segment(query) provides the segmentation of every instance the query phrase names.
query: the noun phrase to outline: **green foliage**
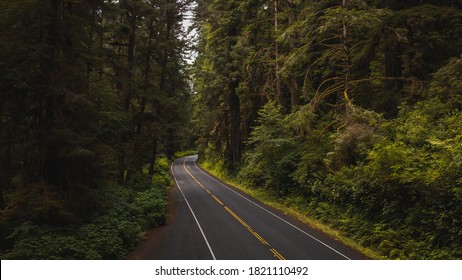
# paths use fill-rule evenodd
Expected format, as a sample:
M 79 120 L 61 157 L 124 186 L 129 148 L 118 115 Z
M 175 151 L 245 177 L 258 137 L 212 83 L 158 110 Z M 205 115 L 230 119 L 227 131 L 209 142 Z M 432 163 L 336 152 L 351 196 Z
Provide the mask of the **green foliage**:
M 157 157 L 156 160 L 155 164 L 156 168 L 151 180 L 152 185 L 157 186 L 155 187 L 161 188 L 164 186 L 170 186 L 172 182 L 172 179 L 170 173 L 170 165 L 168 160 L 164 157 Z
M 168 162 L 164 157 L 159 157 L 157 161 L 157 168 L 154 175 L 140 174 L 130 181 L 130 186 L 123 186 L 113 185 L 96 190 L 88 197 L 87 204 L 96 209 L 93 215 L 84 223 L 76 223 L 60 226 L 41 225 L 30 221 L 26 221 L 14 227 L 13 221 L 3 221 L 4 234 L 1 245 L 2 251 L 0 258 L 5 259 L 123 259 L 142 237 L 142 231 L 166 223 L 167 205 L 166 191 L 171 181 Z M 49 202 L 43 202 L 50 207 Z
M 350 217 L 339 219 L 350 222 L 338 226 L 361 243 L 374 248 L 389 258 L 437 259 L 442 258 L 460 258 L 460 250 L 456 249 L 460 244 L 461 209 L 460 204 L 460 136 L 462 132 L 461 113 L 456 110 L 448 110 L 447 106 L 438 99 L 430 99 L 419 103 L 412 107 L 404 107 L 396 120 L 385 123 L 383 130 L 387 132 L 387 137 L 377 138 L 367 154 L 366 160 L 351 166 L 343 166 L 337 171 L 307 182 L 311 196 L 325 201 L 327 209 L 333 208 L 350 209 L 349 215 L 357 216 L 352 221 Z M 312 214 L 333 224 L 338 224 L 335 215 L 318 206 Z
M 151 186 L 148 190 L 134 192 L 133 190 L 118 186 L 107 187 L 99 191 L 100 200 L 104 202 L 89 223 L 57 227 L 38 225 L 31 222 L 25 222 L 15 227 L 2 243 L 2 252 L 0 259 L 123 259 L 134 247 L 142 236 L 142 231 L 165 223 L 167 211 L 166 186 L 153 179 Z M 169 181 L 168 176 L 161 181 Z
M 458 57 L 453 59 L 446 65 L 433 74 L 433 78 L 428 91 L 428 96 L 437 96 L 441 99 L 446 101 L 452 108 L 461 108 L 462 104 L 462 81 L 458 78 L 462 73 L 462 58 Z
M 408 62 L 404 64 L 404 69 L 409 76 L 415 76 L 421 79 L 427 79 L 430 74 L 445 64 L 447 59 L 460 55 L 460 50 L 462 45 L 462 41 L 459 35 L 459 31 L 462 27 L 462 13 L 461 9 L 450 5 L 428 5 L 417 5 L 395 12 L 390 19 L 393 25 L 397 27 L 397 31 L 403 34 L 405 47 L 402 55 Z M 453 28 L 445 28 L 450 25 Z
M 165 223 L 166 207 L 166 188 L 171 182 L 168 161 L 161 153 L 171 159 L 175 150 L 191 148 L 191 136 L 188 74 L 183 55 L 186 45 L 180 24 L 186 5 L 171 0 L 151 1 L 69 1 L 7 0 L 0 2 L 0 25 L 5 26 L 0 33 L 0 183 L 0 246 L 2 258 L 43 258 L 102 259 L 123 258 L 139 238 L 141 230 Z
M 198 153 L 198 151 L 194 150 L 186 150 L 188 151 L 184 151 L 176 152 L 175 154 L 175 158 L 180 158 L 193 155 L 197 155 Z
M 279 108 L 272 102 L 268 102 L 259 112 L 258 126 L 255 127 L 249 139 L 248 143 L 252 149 L 247 152 L 244 166 L 239 173 L 239 177 L 245 182 L 257 188 L 261 187 L 270 189 L 282 195 L 287 194 L 293 184 L 291 174 L 298 159 L 298 150 L 292 138 L 288 135 L 283 123 L 283 117 Z
M 443 180 L 444 167 L 456 156 L 462 128 L 459 119 L 462 114 L 458 111 L 448 110 L 447 105 L 436 99 L 418 103 L 413 109 L 403 109 L 399 118 L 389 124 L 388 132 L 391 138 L 377 145 L 371 152 L 369 156 L 371 172 L 375 175 L 386 174 L 390 180 L 394 180 L 402 184 L 411 183 L 430 185 Z
M 453 1 L 400 1 L 278 1 L 270 3 L 254 1 L 228 2 L 217 0 L 203 3 L 197 7 L 202 16 L 199 21 L 200 40 L 195 81 L 197 92 L 194 123 L 200 131 L 198 143 L 200 157 L 215 164 L 220 174 L 236 175 L 239 181 L 259 191 L 265 191 L 288 204 L 295 204 L 309 215 L 338 228 L 358 242 L 375 250 L 387 259 L 461 259 L 461 198 L 462 168 L 461 57 L 462 5 Z M 235 120 L 240 123 L 240 136 L 245 152 L 242 160 L 230 167 L 226 164 L 230 143 L 235 140 L 233 135 Z M 239 119 L 231 115 L 230 99 L 231 85 L 239 97 Z
M 143 228 L 148 228 L 157 226 L 165 224 L 166 220 L 166 214 L 167 204 L 166 193 L 165 188 L 161 189 L 156 188 L 152 188 L 152 189 L 137 193 L 134 199 L 133 205 L 139 213 L 137 216 L 141 218 L 140 223 Z

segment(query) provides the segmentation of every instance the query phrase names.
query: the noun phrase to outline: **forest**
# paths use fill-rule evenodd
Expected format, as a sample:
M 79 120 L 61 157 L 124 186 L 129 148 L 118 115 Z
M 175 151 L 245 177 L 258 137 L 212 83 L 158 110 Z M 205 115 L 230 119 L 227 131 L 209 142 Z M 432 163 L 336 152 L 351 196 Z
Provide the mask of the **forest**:
M 0 117 L 0 259 L 124 259 L 149 229 L 166 223 L 168 187 L 173 184 L 169 167 L 172 160 L 186 154 L 178 152 L 197 149 L 202 166 L 225 179 L 264 194 L 274 201 L 329 226 L 374 253 L 371 257 L 387 259 L 462 259 L 462 52 L 462 0 L 151 0 L 0 0 Z M 190 30 L 185 29 L 184 20 L 194 20 Z
M 197 145 L 203 165 L 227 178 L 258 191 L 267 193 L 277 201 L 331 226 L 362 245 L 375 251 L 380 258 L 401 259 L 462 259 L 462 82 L 462 1 L 332 0 L 304 1 L 296 0 L 244 1 L 199 0 L 196 10 L 198 33 L 198 54 L 194 76 L 194 101 L 193 122 L 198 135 Z
M 165 223 L 166 211 L 166 191 L 170 183 L 169 160 L 173 158 L 175 151 L 183 150 L 191 145 L 190 132 L 190 87 L 184 54 L 188 45 L 183 38 L 182 15 L 190 4 L 186 1 L 166 0 L 139 1 L 131 0 L 112 1 L 100 0 L 1 0 L 0 5 L 0 75 L 1 79 L 0 104 L 0 259 L 123 259 L 134 247 L 146 229 Z

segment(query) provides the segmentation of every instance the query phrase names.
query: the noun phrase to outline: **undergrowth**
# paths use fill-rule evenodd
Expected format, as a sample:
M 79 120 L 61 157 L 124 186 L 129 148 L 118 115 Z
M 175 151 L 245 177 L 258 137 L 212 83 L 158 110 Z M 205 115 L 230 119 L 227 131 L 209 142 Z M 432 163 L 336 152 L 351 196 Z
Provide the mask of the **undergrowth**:
M 2 238 L 0 259 L 124 259 L 129 252 L 133 250 L 138 241 L 143 238 L 144 231 L 153 227 L 165 224 L 167 212 L 167 188 L 170 184 L 169 166 L 166 158 L 159 158 L 156 163 L 156 173 L 151 177 L 145 172 L 136 175 L 124 186 L 114 184 L 103 187 L 95 191 L 93 195 L 98 197 L 98 208 L 87 221 L 59 226 L 39 225 L 29 221 L 13 224 L 9 221 L 1 221 L 2 231 Z

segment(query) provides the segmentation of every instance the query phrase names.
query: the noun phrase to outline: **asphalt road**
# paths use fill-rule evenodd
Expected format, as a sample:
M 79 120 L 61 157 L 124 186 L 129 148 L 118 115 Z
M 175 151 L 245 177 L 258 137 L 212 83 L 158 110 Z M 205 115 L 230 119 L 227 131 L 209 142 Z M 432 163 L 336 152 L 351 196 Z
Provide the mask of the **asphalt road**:
M 187 260 L 200 259 L 272 260 L 277 259 L 332 260 L 365 259 L 362 255 L 320 232 L 313 229 L 275 210 L 265 206 L 235 189 L 223 183 L 200 169 L 196 163 L 196 156 L 191 156 L 174 161 L 171 167 L 175 180 L 175 186 L 170 195 L 170 214 L 169 225 L 157 231 L 155 242 L 148 246 L 144 244 L 144 252 L 135 258 L 172 260 L 177 259 Z

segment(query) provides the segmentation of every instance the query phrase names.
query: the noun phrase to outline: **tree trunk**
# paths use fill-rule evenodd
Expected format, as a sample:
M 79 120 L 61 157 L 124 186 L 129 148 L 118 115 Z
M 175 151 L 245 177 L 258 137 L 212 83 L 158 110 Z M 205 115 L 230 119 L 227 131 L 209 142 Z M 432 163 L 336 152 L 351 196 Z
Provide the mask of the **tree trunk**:
M 351 101 L 349 96 L 350 92 L 351 69 L 350 54 L 350 28 L 348 24 L 347 19 L 344 18 L 342 22 L 342 44 L 344 64 L 344 79 L 343 98 L 345 102 L 347 107 L 346 106 L 347 112 L 351 107 Z M 343 9 L 349 9 L 350 0 L 342 0 L 342 5 Z M 338 99 L 341 100 L 341 98 Z
M 289 81 L 290 85 L 289 84 L 291 103 L 291 109 L 295 108 L 299 103 L 299 88 L 297 78 L 292 76 Z M 289 14 L 289 26 L 293 26 L 292 25 L 296 20 L 296 11 L 295 9 L 296 7 L 293 1 L 289 1 L 289 5 L 288 3 L 290 9 Z M 294 40 L 290 40 L 290 47 L 292 51 L 295 47 L 293 41 Z
M 386 33 L 384 52 L 385 58 L 385 77 L 389 78 L 402 77 L 402 63 L 400 58 L 401 50 L 395 33 L 393 31 Z M 387 79 L 385 82 L 385 89 L 391 90 L 398 91 L 402 89 L 402 84 L 400 80 Z M 387 8 L 392 9 L 396 9 L 396 0 L 383 0 L 382 5 Z
M 130 104 L 132 92 L 132 77 L 134 57 L 135 42 L 136 30 L 136 16 L 127 13 L 121 17 L 121 24 L 124 24 L 126 20 L 129 25 L 127 60 L 126 70 L 124 76 L 125 80 L 122 87 L 121 102 L 121 107 L 123 111 L 128 113 L 130 109 Z M 127 133 L 122 133 L 121 138 L 121 149 L 119 153 L 118 163 L 119 173 L 119 183 L 124 184 L 126 180 L 125 175 L 125 171 L 128 169 L 127 164 L 127 152 L 125 146 L 127 142 Z M 121 1 L 120 4 L 123 8 L 126 4 L 126 1 Z
M 127 71 L 126 78 L 125 90 L 123 98 L 123 108 L 125 112 L 129 112 L 129 107 L 131 99 L 132 93 L 132 79 L 133 73 L 134 51 L 135 47 L 136 25 L 136 16 L 128 16 L 129 28 L 129 39 L 128 43 L 127 64 Z
M 168 59 L 169 57 L 168 42 L 170 41 L 171 37 L 172 26 L 173 16 L 171 11 L 169 10 L 172 8 L 167 8 L 165 12 L 166 13 L 165 32 L 164 42 L 164 46 L 162 50 L 161 64 L 160 79 L 159 86 L 161 91 L 162 91 L 166 90 L 165 86 L 167 74 Z
M 60 29 L 60 20 L 61 8 L 60 1 L 56 0 L 51 0 L 50 18 L 49 25 L 49 34 L 47 50 L 47 54 L 42 63 L 43 74 L 46 78 L 44 88 L 49 89 L 52 82 L 49 79 L 53 76 L 56 71 L 57 59 L 58 61 L 57 50 L 59 45 Z M 46 141 L 44 151 L 40 160 L 41 164 L 41 176 L 46 183 L 59 183 L 56 177 L 57 173 L 55 168 L 57 167 L 56 161 L 55 148 L 52 144 Z M 43 92 L 41 95 L 42 116 L 40 118 L 40 125 L 41 127 L 47 135 L 52 135 L 52 132 L 54 124 L 56 105 L 55 96 L 49 92 Z
M 280 105 L 284 107 L 285 103 L 284 97 L 282 95 L 281 88 L 281 84 L 279 72 L 280 69 L 279 64 L 279 46 L 277 40 L 278 24 L 279 26 L 278 17 L 278 1 L 274 0 L 273 4 L 274 6 L 274 33 L 275 63 L 275 72 L 276 94 L 276 99 Z
M 230 134 L 231 158 L 232 164 L 240 162 L 241 145 L 241 141 L 240 124 L 241 120 L 240 111 L 240 101 L 238 96 L 236 93 L 236 89 L 238 84 L 237 81 L 231 81 L 229 87 L 230 85 L 230 94 L 229 98 L 230 110 Z
M 229 141 L 227 145 L 227 149 L 229 149 L 228 160 L 232 163 L 233 167 L 236 163 L 240 162 L 241 148 L 242 143 L 241 134 L 241 123 L 240 100 L 238 95 L 236 91 L 239 85 L 239 79 L 235 75 L 236 70 L 234 66 L 233 66 L 228 69 L 228 90 L 229 90 L 227 98 L 229 109 L 229 135 Z M 227 51 L 226 56 L 228 61 L 232 61 L 232 48 L 236 43 L 236 39 L 238 35 L 238 28 L 237 23 L 233 22 L 228 28 Z
M 3 191 L 4 190 L 0 189 L 0 210 L 4 210 L 5 208 L 5 203 Z
M 161 92 L 165 93 L 169 98 L 173 96 L 174 92 L 172 92 L 166 88 L 167 74 L 168 67 L 169 57 L 170 52 L 168 48 L 168 43 L 171 39 L 171 34 L 174 20 L 173 15 L 172 7 L 168 6 L 165 11 L 166 16 L 165 23 L 165 29 L 164 46 L 162 51 L 160 76 L 159 87 Z M 173 139 L 173 130 L 171 127 L 167 129 L 166 134 L 164 140 L 164 145 L 167 159 L 172 159 L 174 154 Z
M 388 90 L 392 90 L 395 92 L 399 92 L 402 88 L 403 84 L 402 84 L 401 80 L 392 78 L 398 78 L 402 77 L 402 63 L 400 57 L 401 52 L 399 44 L 395 40 L 391 40 L 391 43 L 390 41 L 386 43 L 384 51 L 385 55 L 385 77 L 390 78 L 385 80 L 385 88 Z
M 384 34 L 385 38 L 384 51 L 385 77 L 387 78 L 384 82 L 385 90 L 389 93 L 384 98 L 383 104 L 381 110 L 387 112 L 387 114 L 393 116 L 397 114 L 397 98 L 402 90 L 403 86 L 402 80 L 398 79 L 402 77 L 402 62 L 400 57 L 401 53 L 401 47 L 398 41 L 397 36 L 394 31 L 389 31 Z M 386 8 L 392 9 L 396 9 L 396 0 L 389 0 L 382 4 L 384 4 Z
M 137 121 L 136 128 L 137 141 L 134 142 L 133 148 L 133 152 L 137 157 L 138 166 L 136 167 L 142 169 L 146 161 L 145 157 L 138 158 L 140 154 L 141 155 L 145 153 L 139 149 L 143 146 L 139 143 L 143 141 L 140 139 L 143 131 L 143 126 L 145 121 L 143 116 L 146 108 L 147 101 L 145 96 L 143 96 L 140 102 L 139 111 L 140 115 Z M 151 70 L 152 41 L 153 37 L 153 22 L 151 19 L 149 26 L 149 32 L 146 47 L 145 67 L 143 75 L 143 85 L 144 91 L 148 92 L 149 84 L 149 77 Z

